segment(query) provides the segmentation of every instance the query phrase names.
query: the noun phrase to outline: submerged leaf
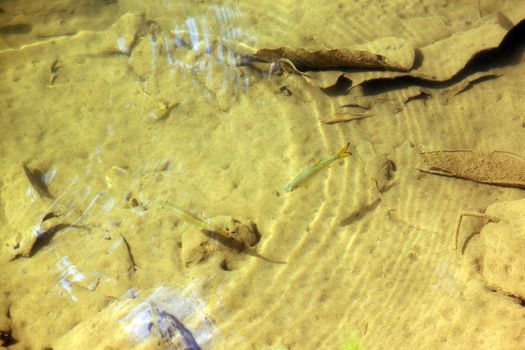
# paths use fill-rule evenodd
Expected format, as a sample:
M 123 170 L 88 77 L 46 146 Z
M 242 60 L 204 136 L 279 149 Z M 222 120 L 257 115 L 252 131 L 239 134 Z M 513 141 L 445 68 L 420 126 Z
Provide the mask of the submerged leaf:
M 441 151 L 421 153 L 422 159 L 426 167 L 420 170 L 428 173 L 459 178 L 465 179 L 482 183 L 521 188 L 525 188 L 525 160 L 514 154 L 506 152 L 479 152 L 466 150 L 464 151 Z
M 290 60 L 299 69 L 326 69 L 349 68 L 357 68 L 380 69 L 398 71 L 407 71 L 411 69 L 414 62 L 415 52 L 413 47 L 406 40 L 395 38 L 383 38 L 367 44 L 350 48 L 337 48 L 322 50 L 311 50 L 303 48 L 283 47 L 271 49 L 261 49 L 252 54 L 255 59 L 266 62 L 277 62 L 283 59 Z

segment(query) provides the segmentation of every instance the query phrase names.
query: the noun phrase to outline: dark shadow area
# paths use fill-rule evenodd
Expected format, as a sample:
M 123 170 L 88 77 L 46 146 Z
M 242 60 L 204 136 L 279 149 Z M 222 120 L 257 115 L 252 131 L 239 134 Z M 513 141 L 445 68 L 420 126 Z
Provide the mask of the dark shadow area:
M 19 342 L 12 336 L 12 332 L 11 331 L 7 332 L 4 332 L 0 331 L 0 341 L 4 343 L 1 345 L 4 347 L 8 347 L 16 344 Z
M 490 286 L 484 286 L 491 292 L 495 294 L 502 295 L 513 299 L 516 303 L 522 307 L 525 307 L 525 298 L 524 300 L 521 296 L 510 293 Z
M 26 164 L 22 164 L 25 173 L 28 179 L 31 183 L 33 187 L 41 196 L 52 199 L 54 197 L 50 193 L 46 183 L 43 179 L 44 177 L 44 171 L 37 169 L 33 169 L 29 168 Z
M 497 48 L 480 52 L 471 59 L 460 73 L 468 75 L 480 71 L 485 71 L 494 68 L 517 64 L 520 62 L 525 50 L 525 19 L 509 31 Z
M 474 73 L 487 71 L 495 68 L 518 64 L 520 62 L 525 50 L 525 19 L 509 31 L 497 48 L 486 50 L 479 52 L 470 59 L 463 69 L 450 79 L 445 81 L 439 82 L 431 81 L 419 78 L 405 76 L 394 78 L 382 78 L 368 81 L 361 84 L 365 95 L 376 95 L 412 86 L 416 86 L 432 88 L 446 88 L 456 84 Z M 420 67 L 422 58 L 420 52 L 418 57 L 416 50 L 416 69 L 418 60 Z
M 62 224 L 57 224 L 59 225 L 54 226 L 45 232 L 39 235 L 39 236 L 33 245 L 30 252 L 29 257 L 31 257 L 38 253 L 39 251 L 50 243 L 56 233 L 67 228 L 86 228 L 80 225 Z
M 342 75 L 340 76 L 339 76 L 335 84 L 329 87 L 320 89 L 327 95 L 331 97 L 342 96 L 340 95 L 345 95 L 352 86 L 352 80 L 351 80 L 346 77 Z
M 28 24 L 20 23 L 22 24 L 17 24 L 0 26 L 0 34 L 8 35 L 21 34 L 27 34 L 31 32 L 32 30 L 32 25 Z
M 238 252 L 241 252 L 245 250 L 247 246 L 243 243 L 219 233 L 207 230 L 202 230 L 203 233 L 209 238 L 221 244 L 222 245 Z
M 364 206 L 354 213 L 342 220 L 340 223 L 341 226 L 347 226 L 351 224 L 364 217 L 375 209 L 380 203 L 381 201 L 382 200 L 378 199 L 373 202 L 369 204 Z

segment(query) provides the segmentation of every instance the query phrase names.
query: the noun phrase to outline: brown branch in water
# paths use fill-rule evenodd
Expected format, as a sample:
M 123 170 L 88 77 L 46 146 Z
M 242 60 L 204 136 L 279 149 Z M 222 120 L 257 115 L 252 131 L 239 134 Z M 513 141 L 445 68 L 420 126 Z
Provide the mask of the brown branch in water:
M 131 249 L 131 248 L 128 242 L 122 233 L 120 235 L 126 247 L 130 261 L 132 265 L 132 266 L 129 271 L 131 273 L 137 271 L 137 266 L 134 259 Z
M 322 119 L 321 121 L 324 123 L 328 124 L 332 124 L 348 122 L 365 119 L 372 117 L 374 115 L 360 115 L 362 116 L 344 117 L 334 117 L 330 119 Z

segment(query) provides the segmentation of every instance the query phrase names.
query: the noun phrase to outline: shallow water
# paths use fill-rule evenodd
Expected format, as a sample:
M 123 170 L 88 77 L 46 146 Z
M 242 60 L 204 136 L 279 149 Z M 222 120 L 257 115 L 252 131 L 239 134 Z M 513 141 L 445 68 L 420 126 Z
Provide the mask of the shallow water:
M 0 348 L 21 349 L 517 349 L 525 345 L 525 289 L 521 248 L 525 247 L 524 194 L 524 66 L 520 22 L 525 16 L 525 6 L 511 0 L 496 9 L 491 3 L 412 1 L 365 2 L 221 1 L 63 1 L 58 2 L 0 1 L 0 151 L 0 242 Z M 264 60 L 257 50 L 285 47 L 314 51 L 339 49 L 347 58 L 358 52 L 382 67 L 310 67 L 297 56 Z M 348 143 L 350 156 L 330 159 Z M 315 64 L 335 64 L 317 53 Z M 310 175 L 292 183 L 304 170 Z

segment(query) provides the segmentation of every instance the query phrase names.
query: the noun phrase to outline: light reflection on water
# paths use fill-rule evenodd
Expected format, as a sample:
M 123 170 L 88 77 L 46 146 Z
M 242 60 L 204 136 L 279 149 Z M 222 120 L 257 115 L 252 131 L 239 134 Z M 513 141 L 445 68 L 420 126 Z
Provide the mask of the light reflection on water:
M 177 339 L 189 349 L 197 349 L 201 346 L 209 347 L 213 339 L 218 336 L 213 323 L 204 312 L 206 305 L 201 299 L 197 298 L 190 284 L 182 292 L 164 287 L 160 287 L 155 290 L 141 303 L 130 311 L 119 321 L 123 326 L 124 331 L 137 342 L 145 342 L 152 338 L 159 338 L 172 343 Z M 136 296 L 141 294 L 133 291 Z
M 207 75 L 207 80 L 210 84 L 215 79 L 214 74 L 221 70 L 224 75 L 222 89 L 230 87 L 237 91 L 241 84 L 246 90 L 250 79 L 247 75 L 242 76 L 237 68 L 237 63 L 242 61 L 240 52 L 234 51 L 234 47 L 241 45 L 248 48 L 254 45 L 257 39 L 255 35 L 249 34 L 248 30 L 241 27 L 240 22 L 243 15 L 239 6 L 212 5 L 201 14 L 189 16 L 184 20 L 174 20 L 172 27 L 168 32 L 162 31 L 161 35 L 168 64 L 174 68 L 178 68 L 196 75 Z M 152 70 L 156 70 L 156 65 L 159 39 L 152 35 L 150 42 L 152 53 Z
M 74 302 L 79 300 L 75 295 L 73 291 L 72 284 L 75 282 L 79 282 L 84 281 L 85 277 L 71 262 L 68 256 L 63 256 L 61 260 L 57 264 L 57 270 L 60 271 L 60 279 L 59 283 L 62 288 L 68 292 Z

